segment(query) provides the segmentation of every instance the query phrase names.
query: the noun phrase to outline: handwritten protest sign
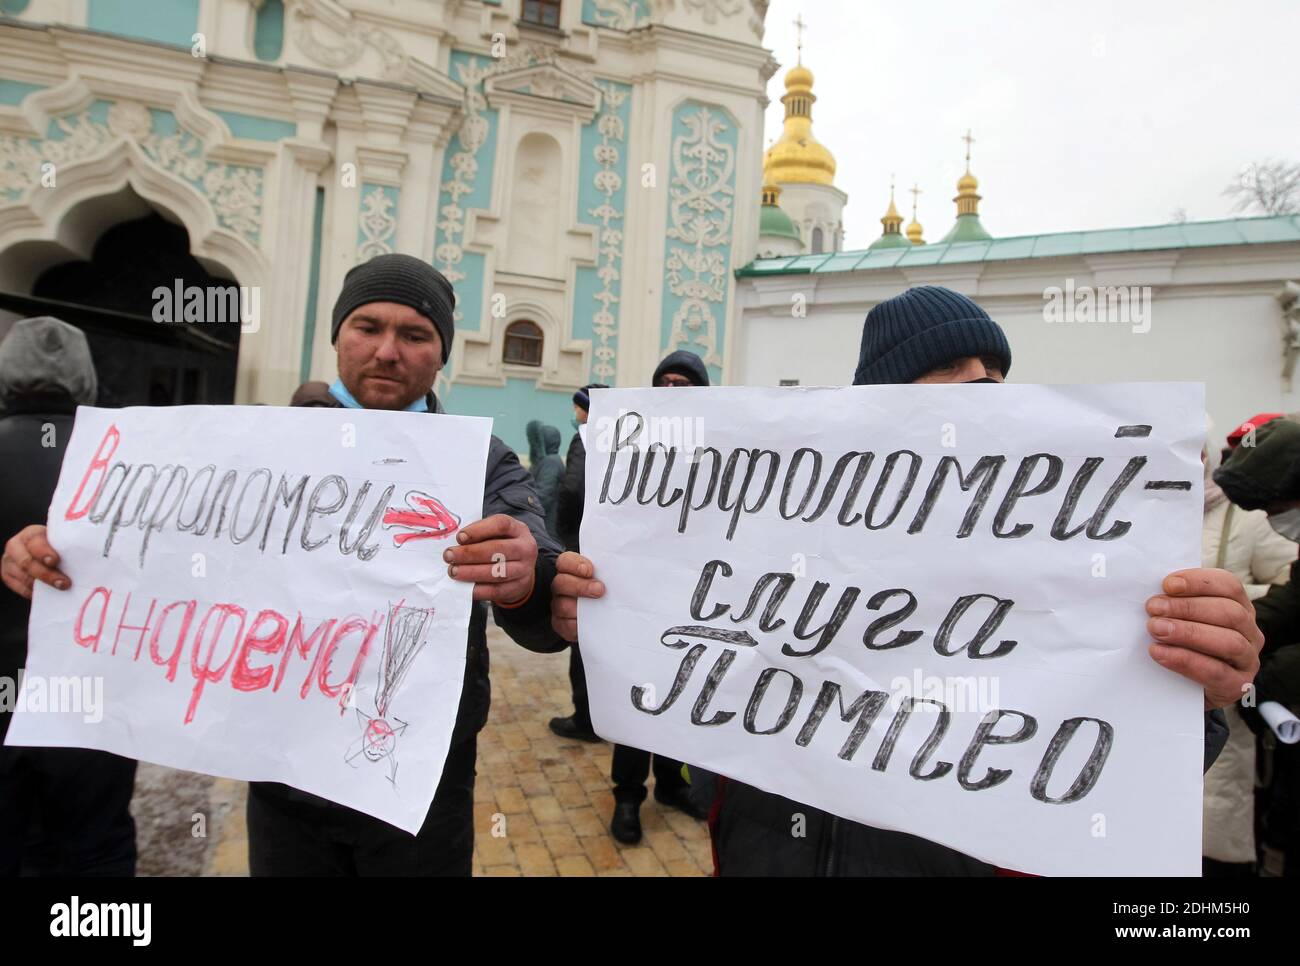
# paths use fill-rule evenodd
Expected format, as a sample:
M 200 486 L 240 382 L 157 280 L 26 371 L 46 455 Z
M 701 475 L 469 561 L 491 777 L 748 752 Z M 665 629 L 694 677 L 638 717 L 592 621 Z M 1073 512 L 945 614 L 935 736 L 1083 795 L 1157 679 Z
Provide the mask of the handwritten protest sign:
M 461 524 L 480 517 L 490 420 L 353 410 L 222 407 L 97 409 L 80 407 L 48 518 L 49 537 L 73 586 L 63 593 L 37 583 L 29 632 L 28 676 L 103 678 L 103 718 L 19 710 L 8 733 L 7 744 L 87 747 L 194 771 L 243 779 L 282 782 L 376 816 L 413 833 L 427 814 L 445 759 L 461 693 L 472 587 L 449 579 L 440 554 Z
M 662 753 L 867 825 L 913 833 L 1003 867 L 1039 874 L 1195 874 L 1199 872 L 1203 722 L 1200 690 L 1149 659 L 1144 604 L 1174 569 L 1199 565 L 1204 388 L 1186 383 L 1098 386 L 900 386 L 833 389 L 593 390 L 582 545 L 608 588 L 604 599 L 580 603 L 579 623 L 595 728 L 606 739 Z M 797 808 L 788 832 L 801 834 Z

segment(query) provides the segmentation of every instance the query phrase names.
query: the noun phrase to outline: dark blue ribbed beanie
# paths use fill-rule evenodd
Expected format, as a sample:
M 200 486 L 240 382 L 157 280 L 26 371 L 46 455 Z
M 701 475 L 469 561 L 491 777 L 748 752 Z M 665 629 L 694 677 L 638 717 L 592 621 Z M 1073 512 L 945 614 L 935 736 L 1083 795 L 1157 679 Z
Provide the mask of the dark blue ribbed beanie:
M 608 385 L 597 383 L 592 383 L 578 389 L 573 395 L 572 400 L 574 404 L 580 407 L 585 411 L 590 411 L 590 390 L 610 388 Z
M 1003 330 L 980 306 L 966 296 L 940 286 L 919 286 L 878 304 L 869 311 L 864 323 L 859 359 L 853 385 L 888 384 L 907 384 L 938 367 L 965 357 L 992 355 L 1002 360 L 1002 375 L 1008 375 L 1011 362 L 1011 350 Z

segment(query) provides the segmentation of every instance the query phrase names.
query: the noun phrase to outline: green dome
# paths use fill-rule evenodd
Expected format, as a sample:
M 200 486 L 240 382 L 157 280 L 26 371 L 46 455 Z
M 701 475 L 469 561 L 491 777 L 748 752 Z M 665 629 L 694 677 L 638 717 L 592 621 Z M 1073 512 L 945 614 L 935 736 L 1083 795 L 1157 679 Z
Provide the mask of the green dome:
M 760 236 L 779 236 L 801 241 L 799 233 L 792 220 L 786 212 L 778 206 L 766 204 L 761 207 L 760 222 Z
M 900 248 L 908 248 L 913 247 L 913 243 L 905 236 L 897 232 L 887 232 L 868 246 L 868 250 L 874 250 Z
M 968 215 L 958 215 L 956 222 L 953 227 L 939 242 L 943 243 L 962 242 L 990 240 L 994 237 L 981 225 L 978 215 L 970 214 Z

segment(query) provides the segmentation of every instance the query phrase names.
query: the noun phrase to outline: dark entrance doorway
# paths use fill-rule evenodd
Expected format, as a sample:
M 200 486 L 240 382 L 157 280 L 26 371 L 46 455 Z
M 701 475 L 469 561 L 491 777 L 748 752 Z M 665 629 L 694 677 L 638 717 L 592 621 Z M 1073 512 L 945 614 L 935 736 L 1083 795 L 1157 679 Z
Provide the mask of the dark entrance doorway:
M 189 253 L 188 232 L 157 214 L 151 214 L 110 227 L 96 242 L 90 261 L 75 260 L 43 270 L 27 295 L 0 292 L 0 307 L 24 316 L 53 315 L 81 328 L 86 334 L 97 370 L 100 406 L 207 404 L 233 403 L 240 327 L 238 318 L 202 318 L 186 321 L 177 306 L 169 321 L 155 322 L 156 289 L 185 292 L 195 287 L 204 292 L 238 285 L 234 280 L 213 275 Z

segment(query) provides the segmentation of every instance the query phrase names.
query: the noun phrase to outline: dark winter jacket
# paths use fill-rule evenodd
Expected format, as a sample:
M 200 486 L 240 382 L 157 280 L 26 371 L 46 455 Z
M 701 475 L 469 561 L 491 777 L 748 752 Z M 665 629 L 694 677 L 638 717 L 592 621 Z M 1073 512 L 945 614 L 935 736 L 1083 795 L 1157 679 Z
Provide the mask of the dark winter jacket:
M 583 514 L 585 495 L 585 466 L 586 450 L 580 433 L 575 433 L 567 451 L 564 475 L 560 483 L 557 502 L 557 525 L 558 535 L 566 551 L 579 551 L 579 537 Z
M 45 318 L 19 321 L 0 348 L 0 544 L 31 524 L 45 524 L 72 429 L 76 405 L 95 403 L 96 377 L 89 350 L 81 333 L 57 319 Z M 0 588 L 0 675 L 11 678 L 25 665 L 30 601 Z M 6 731 L 11 711 L 0 711 L 0 740 Z
M 533 652 L 548 653 L 562 650 L 568 645 L 553 632 L 550 621 L 551 584 L 555 575 L 555 561 L 561 548 L 546 531 L 540 503 L 528 472 L 519 461 L 512 448 L 494 435 L 489 442 L 482 517 L 505 513 L 527 524 L 538 545 L 535 588 L 526 604 L 507 610 L 493 605 L 493 620 L 517 643 Z M 467 644 L 467 657 L 462 695 L 451 740 L 452 748 L 477 734 L 487 721 L 490 702 L 489 658 L 486 640 L 487 605 L 479 601 L 472 605 Z M 306 384 L 294 393 L 294 404 L 301 406 L 341 407 L 323 382 Z M 298 802 L 310 801 L 319 805 L 342 808 L 316 796 L 282 785 L 265 785 L 265 790 Z M 428 400 L 430 413 L 443 412 L 437 397 L 430 392 Z
M 719 875 L 728 876 L 993 876 L 998 868 L 948 847 L 914 835 L 866 826 L 733 780 L 722 779 L 710 824 Z M 1222 710 L 1205 714 L 1205 771 L 1209 768 L 1225 744 L 1228 732 Z
M 1300 500 L 1300 424 L 1293 415 L 1272 420 L 1256 430 L 1255 446 L 1239 446 L 1213 475 L 1230 500 L 1246 509 L 1277 509 L 1279 505 Z M 1265 646 L 1261 656 L 1261 668 L 1255 682 L 1255 705 L 1272 699 L 1300 710 L 1300 582 L 1272 586 L 1266 595 L 1254 601 L 1257 623 L 1265 637 Z M 1244 718 L 1258 728 L 1259 720 L 1253 708 L 1247 706 L 1241 710 Z M 1300 564 L 1292 565 L 1291 582 L 1300 581 Z
M 547 531 L 553 536 L 558 536 L 557 523 L 557 508 L 560 484 L 565 470 L 565 465 L 558 455 L 561 436 L 558 429 L 535 420 L 527 423 L 526 432 L 530 449 L 530 471 L 543 508 Z

